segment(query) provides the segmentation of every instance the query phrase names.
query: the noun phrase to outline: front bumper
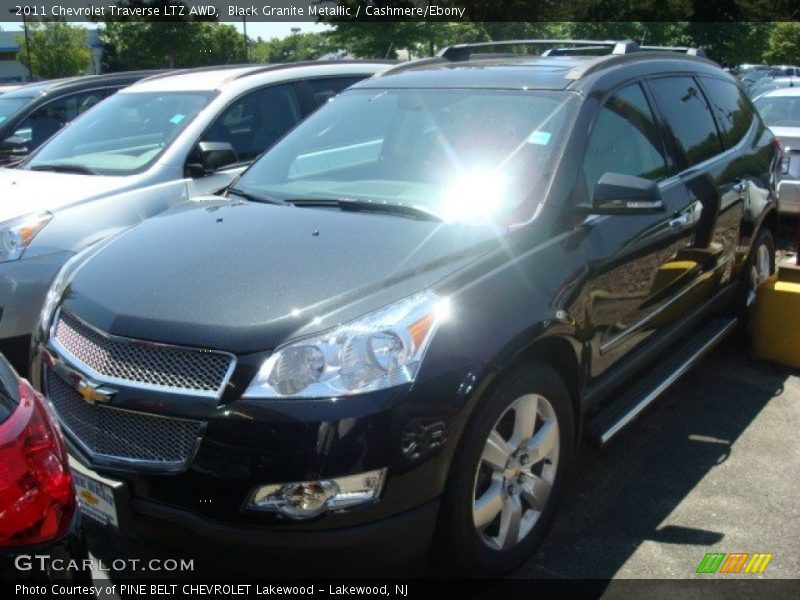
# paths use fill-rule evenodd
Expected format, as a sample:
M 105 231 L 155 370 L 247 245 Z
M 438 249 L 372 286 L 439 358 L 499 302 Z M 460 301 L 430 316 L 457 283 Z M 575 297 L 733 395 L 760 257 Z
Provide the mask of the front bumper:
M 779 212 L 783 214 L 791 214 L 795 215 L 800 214 L 800 180 L 783 180 L 779 182 L 777 189 L 779 200 Z
M 101 476 L 125 483 L 125 514 L 120 521 L 121 531 L 174 543 L 193 539 L 209 541 L 243 548 L 254 547 L 270 555 L 270 563 L 321 551 L 327 561 L 345 561 L 342 565 L 404 562 L 424 555 L 431 543 L 440 500 L 455 446 L 447 437 L 462 426 L 472 387 L 463 385 L 465 369 L 456 367 L 434 380 L 346 398 L 267 401 L 240 397 L 264 359 L 264 355 L 240 356 L 222 399 L 204 398 L 118 386 L 108 407 L 203 421 L 202 439 L 187 465 L 179 471 L 161 472 L 99 461 L 63 427 L 72 456 Z M 247 509 L 246 502 L 260 485 L 336 478 L 386 468 L 388 474 L 379 500 L 297 522 L 275 513 Z M 31 372 L 35 386 L 46 391 L 48 378 L 56 373 L 53 361 L 68 362 L 37 338 Z
M 35 327 L 51 283 L 64 263 L 72 256 L 72 252 L 59 252 L 41 256 L 0 263 L 0 340 L 25 336 L 29 338 Z

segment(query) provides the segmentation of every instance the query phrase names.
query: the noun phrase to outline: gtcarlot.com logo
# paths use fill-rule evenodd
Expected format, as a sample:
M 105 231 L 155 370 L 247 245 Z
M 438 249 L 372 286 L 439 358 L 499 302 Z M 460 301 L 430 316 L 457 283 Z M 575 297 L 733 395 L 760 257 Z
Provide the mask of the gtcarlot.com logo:
M 696 573 L 703 574 L 753 574 L 764 573 L 767 567 L 774 555 L 770 553 L 707 553 L 702 560 L 697 568 Z
M 80 571 L 84 572 L 99 571 L 113 572 L 136 571 L 173 572 L 194 570 L 194 559 L 153 559 L 145 560 L 133 558 L 127 559 L 116 559 L 107 564 L 103 561 L 95 558 L 78 560 L 72 560 L 52 558 L 48 555 L 36 555 L 20 554 L 14 560 L 14 566 L 21 571 L 29 571 L 33 569 L 55 571 Z

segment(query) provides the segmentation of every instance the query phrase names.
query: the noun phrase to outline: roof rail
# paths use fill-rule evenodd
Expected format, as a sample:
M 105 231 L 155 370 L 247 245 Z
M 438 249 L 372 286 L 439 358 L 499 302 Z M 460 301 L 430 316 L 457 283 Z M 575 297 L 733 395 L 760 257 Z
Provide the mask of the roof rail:
M 663 46 L 643 45 L 638 48 L 643 51 L 659 51 L 680 52 L 691 56 L 695 56 L 704 58 L 708 57 L 704 49 L 699 47 L 683 46 Z
M 554 56 L 576 54 L 582 51 L 595 51 L 610 49 L 610 54 L 619 55 L 629 54 L 644 50 L 658 50 L 681 51 L 689 55 L 705 57 L 705 53 L 701 48 L 683 47 L 653 46 L 640 46 L 635 42 L 630 40 L 542 39 L 522 39 L 518 40 L 508 40 L 462 44 L 450 46 L 440 51 L 438 56 L 449 61 L 462 61 L 469 60 L 477 50 L 482 50 L 487 48 L 524 45 L 531 46 L 552 46 L 542 52 L 541 56 Z
M 624 54 L 638 49 L 638 45 L 629 40 L 620 41 L 606 40 L 582 40 L 554 39 L 522 39 L 518 40 L 508 40 L 452 45 L 439 52 L 438 56 L 451 61 L 459 61 L 468 60 L 475 51 L 493 47 L 513 46 L 517 45 L 540 46 L 546 45 L 555 47 L 567 45 L 588 46 L 599 46 L 612 49 L 612 54 Z M 548 48 L 543 55 L 557 55 L 548 53 L 556 48 Z

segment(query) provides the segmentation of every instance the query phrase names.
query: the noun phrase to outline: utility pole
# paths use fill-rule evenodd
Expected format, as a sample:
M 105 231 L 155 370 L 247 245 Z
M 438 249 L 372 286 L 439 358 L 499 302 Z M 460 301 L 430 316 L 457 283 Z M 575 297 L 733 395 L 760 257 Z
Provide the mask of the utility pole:
M 243 26 L 244 48 L 244 52 L 245 62 L 249 62 L 250 58 L 249 57 L 249 46 L 247 32 L 246 21 L 246 17 L 243 16 Z

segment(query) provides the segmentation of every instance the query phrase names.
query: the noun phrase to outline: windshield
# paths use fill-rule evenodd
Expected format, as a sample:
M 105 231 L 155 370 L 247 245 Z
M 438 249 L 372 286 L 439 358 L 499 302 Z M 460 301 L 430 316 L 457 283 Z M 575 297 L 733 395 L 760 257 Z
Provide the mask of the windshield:
M 5 98 L 0 97 L 0 124 L 10 118 L 31 100 L 30 98 L 19 97 Z
M 780 96 L 762 97 L 756 100 L 754 103 L 762 117 L 768 126 L 789 126 L 800 127 L 800 95 L 796 96 Z
M 446 220 L 503 219 L 523 204 L 540 201 L 549 184 L 557 157 L 579 98 L 572 93 L 510 90 L 355 89 L 336 97 L 299 126 L 261 158 L 237 181 L 236 188 L 256 196 L 290 201 L 308 199 L 349 199 L 416 207 Z
M 118 93 L 93 108 L 45 145 L 23 168 L 31 169 L 65 166 L 103 175 L 129 175 L 145 169 L 167 148 L 178 135 L 209 102 L 215 93 L 201 92 L 154 92 Z

